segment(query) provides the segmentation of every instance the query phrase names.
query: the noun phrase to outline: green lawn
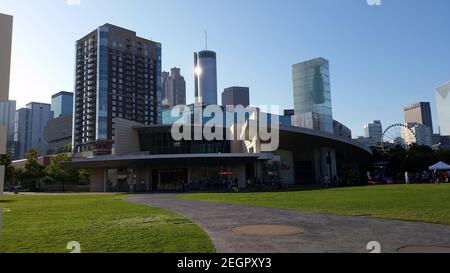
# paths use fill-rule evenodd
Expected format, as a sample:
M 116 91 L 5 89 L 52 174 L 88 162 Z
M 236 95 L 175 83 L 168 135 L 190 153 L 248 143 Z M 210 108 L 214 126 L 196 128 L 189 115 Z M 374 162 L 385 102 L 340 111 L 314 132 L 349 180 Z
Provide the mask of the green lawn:
M 207 235 L 201 229 L 186 218 L 165 210 L 127 203 L 123 200 L 124 196 L 116 195 L 67 195 L 63 196 L 23 195 L 18 196 L 6 195 L 0 195 L 0 206 L 3 210 L 2 230 L 0 240 L 0 253 L 37 253 L 70 253 L 66 248 L 69 241 L 78 241 L 81 245 L 81 252 L 110 253 L 147 253 L 198 252 L 207 253 L 214 252 L 214 247 Z
M 446 224 L 450 225 L 450 185 L 390 185 L 386 186 L 379 186 L 307 190 L 301 191 L 264 193 L 198 194 L 181 195 L 177 198 L 214 202 L 278 208 L 309 212 L 314 212 L 344 215 L 377 217 L 381 218 L 407 220 Z

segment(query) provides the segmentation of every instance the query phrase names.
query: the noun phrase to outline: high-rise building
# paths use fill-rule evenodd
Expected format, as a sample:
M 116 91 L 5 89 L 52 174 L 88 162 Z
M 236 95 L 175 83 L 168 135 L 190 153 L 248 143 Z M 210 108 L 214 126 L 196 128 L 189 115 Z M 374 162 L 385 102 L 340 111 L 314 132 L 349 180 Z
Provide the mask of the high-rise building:
M 439 131 L 442 136 L 450 136 L 450 82 L 448 82 L 436 88 L 436 93 L 437 109 L 439 125 Z
M 110 154 L 113 146 L 115 134 L 114 121 L 115 117 L 147 125 L 153 125 L 161 122 L 162 105 L 161 90 L 161 44 L 153 41 L 138 37 L 135 32 L 109 24 L 105 24 L 87 35 L 76 42 L 76 70 L 75 97 L 73 131 L 73 148 L 75 153 L 83 153 L 95 155 Z
M 346 126 L 340 122 L 335 120 L 333 122 L 334 131 L 334 135 L 339 137 L 348 139 L 352 139 L 352 133 L 351 129 Z
M 180 105 L 186 105 L 186 83 L 184 78 L 181 74 L 179 68 L 172 68 L 170 74 L 167 72 L 163 72 L 162 80 L 163 84 L 162 86 L 163 92 L 163 97 L 162 104 L 164 109 L 169 109 L 175 106 Z
M 284 116 L 294 116 L 295 114 L 295 110 L 293 109 L 287 109 L 285 110 L 284 111 Z
M 29 126 L 30 122 L 29 123 L 30 117 L 30 109 L 26 108 L 21 108 L 16 111 L 15 118 L 15 132 L 14 139 L 17 144 L 14 159 L 18 160 L 19 159 L 24 159 L 27 151 L 28 147 L 30 147 L 29 140 L 30 134 L 29 130 L 30 130 Z
M 9 99 L 10 69 L 11 59 L 12 35 L 13 27 L 13 18 L 12 16 L 0 13 L 0 101 L 7 103 Z M 5 154 L 8 143 L 8 134 L 10 134 L 9 128 L 9 124 L 0 124 L 0 155 Z M 4 186 L 4 178 L 5 170 L 4 166 L 0 166 L 0 194 L 4 193 L 3 192 Z M 9 122 L 9 117 L 5 117 L 0 117 L 0 120 L 6 120 Z
M 433 123 L 432 118 L 431 107 L 429 102 L 419 102 L 414 104 L 408 105 L 404 107 L 404 113 L 405 123 L 414 123 L 418 124 L 423 125 L 430 128 L 433 133 Z
M 64 115 L 56 118 L 50 119 L 44 129 L 44 138 L 48 145 L 47 153 L 51 155 L 57 153 L 68 146 L 72 144 L 72 130 L 73 114 Z
M 246 107 L 250 105 L 250 95 L 249 88 L 247 87 L 238 87 L 234 86 L 232 87 L 226 88 L 222 94 L 222 105 L 225 106 L 229 106 L 227 105 L 234 106 L 241 105 L 244 107 Z
M 7 141 L 9 142 L 14 140 L 14 123 L 16 107 L 16 101 L 0 101 L 0 125 L 3 125 L 7 127 Z
M 329 61 L 323 58 L 318 58 L 293 65 L 294 104 L 296 120 L 299 120 L 301 115 L 307 113 L 316 113 L 319 115 L 320 125 L 320 131 L 332 134 L 334 133 L 333 124 L 333 119 L 331 99 L 330 77 L 329 66 Z
M 365 138 L 368 139 L 372 139 L 376 141 L 377 142 L 381 142 L 383 137 L 383 129 L 381 121 L 377 120 L 372 123 L 366 124 L 364 127 Z
M 0 36 L 1 34 L 0 43 L 0 101 L 8 101 L 9 97 L 10 70 L 11 58 L 12 37 L 13 21 L 13 17 L 8 15 L 2 14 L 0 12 Z
M 217 57 L 215 52 L 207 50 L 205 50 L 194 54 L 195 80 L 195 99 L 197 104 L 212 105 L 218 105 L 217 92 L 218 92 L 217 85 Z
M 432 147 L 433 143 L 433 134 L 431 128 L 420 123 L 410 122 L 411 123 L 406 123 L 406 126 L 413 131 L 416 138 L 416 144 L 422 146 L 427 146 Z
M 16 101 L 0 101 L 0 126 L 5 126 L 7 129 L 7 148 L 12 152 L 10 153 L 14 153 L 14 129 L 15 119 L 16 105 Z
M 161 90 L 162 106 L 163 110 L 167 110 L 168 108 L 168 102 L 166 96 L 167 98 L 166 91 L 166 84 L 170 75 L 170 73 L 165 71 L 163 71 L 161 75 Z
M 72 115 L 73 113 L 73 93 L 64 91 L 62 91 L 52 96 L 51 110 L 53 113 L 53 118 L 58 118 Z
M 32 149 L 36 149 L 39 155 L 42 156 L 47 154 L 48 144 L 44 137 L 44 129 L 46 126 L 48 121 L 52 118 L 51 105 L 49 104 L 32 102 L 26 105 L 26 108 L 22 108 L 16 111 L 15 122 L 15 140 L 18 144 L 18 150 L 16 153 L 16 158 L 21 159 L 25 158 L 27 152 Z

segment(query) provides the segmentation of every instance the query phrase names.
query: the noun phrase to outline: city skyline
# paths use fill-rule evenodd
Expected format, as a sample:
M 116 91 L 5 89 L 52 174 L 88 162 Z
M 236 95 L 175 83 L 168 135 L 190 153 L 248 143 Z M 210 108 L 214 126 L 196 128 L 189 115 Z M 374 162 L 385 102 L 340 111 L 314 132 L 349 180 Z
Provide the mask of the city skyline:
M 434 87 L 448 81 L 450 73 L 443 60 L 450 59 L 449 51 L 444 48 L 446 37 L 441 37 L 440 31 L 450 24 L 439 11 L 448 8 L 450 4 L 446 1 L 435 1 L 432 5 L 418 1 L 384 1 L 382 6 L 368 6 L 365 0 L 340 3 L 325 2 L 331 8 L 323 9 L 323 1 L 288 1 L 282 6 L 261 1 L 255 6 L 250 3 L 204 3 L 199 11 L 193 11 L 188 3 L 180 1 L 168 20 L 156 15 L 152 18 L 142 17 L 141 9 L 128 8 L 129 15 L 122 15 L 123 3 L 111 1 L 109 14 L 93 14 L 89 9 L 96 10 L 104 1 L 82 1 L 80 6 L 69 6 L 62 0 L 55 0 L 37 4 L 20 1 L 5 1 L 1 12 L 15 16 L 10 98 L 17 101 L 18 109 L 30 101 L 48 102 L 55 89 L 73 91 L 74 44 L 76 39 L 98 25 L 109 23 L 135 30 L 144 37 L 160 41 L 163 46 L 163 71 L 175 66 L 186 72 L 187 102 L 194 102 L 192 53 L 204 47 L 203 29 L 208 29 L 211 47 L 218 53 L 218 90 L 235 85 L 250 86 L 253 105 L 273 103 L 273 93 L 277 92 L 277 104 L 286 109 L 293 108 L 292 95 L 291 65 L 316 57 L 324 57 L 330 61 L 332 97 L 335 118 L 351 128 L 355 137 L 363 134 L 363 125 L 372 120 L 381 120 L 386 125 L 403 120 L 402 106 L 418 101 L 429 101 L 432 105 L 435 129 L 437 127 Z M 75 20 L 81 16 L 86 19 L 75 25 L 68 24 L 51 30 L 45 28 L 62 20 Z M 41 20 L 42 15 L 32 14 L 34 4 L 48 9 L 45 22 Z M 161 1 L 154 1 L 142 5 L 150 5 L 161 14 L 168 6 Z M 216 10 L 231 14 L 235 20 L 221 20 L 222 16 L 213 16 Z M 280 14 L 288 14 L 282 18 L 276 13 L 273 20 L 265 21 L 266 16 L 273 7 Z M 349 13 L 362 20 L 363 26 L 355 26 L 351 20 L 345 19 Z M 249 12 L 257 13 L 253 23 L 245 22 L 242 15 Z M 293 35 L 283 36 L 275 31 L 282 26 Z M 284 54 L 266 54 L 274 48 Z M 175 24 L 180 28 L 179 32 L 166 31 L 173 28 Z M 309 22 L 315 15 L 324 20 Z M 41 41 L 47 39 L 55 42 L 42 45 Z M 37 69 L 45 60 L 46 66 L 41 70 Z M 182 26 L 176 22 L 189 18 Z M 179 47 L 179 39 L 183 39 L 183 48 Z M 28 27 L 30 23 L 36 26 L 32 31 Z M 388 19 L 397 14 L 399 20 Z M 189 16 L 200 12 L 203 16 Z M 421 53 L 412 55 L 411 51 Z M 366 101 L 370 95 L 371 102 Z

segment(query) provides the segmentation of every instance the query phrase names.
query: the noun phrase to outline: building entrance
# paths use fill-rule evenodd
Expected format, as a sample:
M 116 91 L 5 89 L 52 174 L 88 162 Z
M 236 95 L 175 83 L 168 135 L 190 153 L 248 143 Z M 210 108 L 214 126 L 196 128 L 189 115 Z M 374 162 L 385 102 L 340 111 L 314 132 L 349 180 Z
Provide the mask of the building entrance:
M 181 191 L 183 187 L 183 182 L 187 184 L 188 178 L 188 169 L 161 169 L 159 170 L 154 170 L 152 173 L 152 179 L 153 183 L 152 187 L 153 191 Z

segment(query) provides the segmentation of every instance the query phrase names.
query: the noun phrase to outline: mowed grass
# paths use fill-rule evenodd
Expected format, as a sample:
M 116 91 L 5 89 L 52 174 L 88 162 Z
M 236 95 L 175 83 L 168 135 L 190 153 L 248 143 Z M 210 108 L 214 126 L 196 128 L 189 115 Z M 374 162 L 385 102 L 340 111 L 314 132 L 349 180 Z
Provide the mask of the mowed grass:
M 66 249 L 68 242 L 75 241 L 80 242 L 82 253 L 189 253 L 196 252 L 207 253 L 214 252 L 213 244 L 204 231 L 187 219 L 181 216 L 165 210 L 152 208 L 145 206 L 128 203 L 123 200 L 124 196 L 116 195 L 101 195 L 97 196 L 87 195 L 22 195 L 18 196 L 6 195 L 0 195 L 0 206 L 3 210 L 2 231 L 0 237 L 0 253 L 67 253 L 71 251 Z
M 177 198 L 213 202 L 277 208 L 309 212 L 313 212 L 342 215 L 361 216 L 416 221 L 445 224 L 450 225 L 450 185 L 396 185 L 344 188 L 322 189 L 316 189 L 300 191 L 286 192 L 254 193 L 206 194 L 194 194 L 182 195 Z

